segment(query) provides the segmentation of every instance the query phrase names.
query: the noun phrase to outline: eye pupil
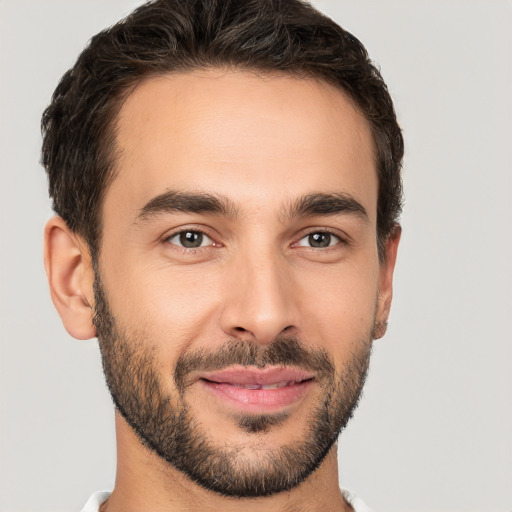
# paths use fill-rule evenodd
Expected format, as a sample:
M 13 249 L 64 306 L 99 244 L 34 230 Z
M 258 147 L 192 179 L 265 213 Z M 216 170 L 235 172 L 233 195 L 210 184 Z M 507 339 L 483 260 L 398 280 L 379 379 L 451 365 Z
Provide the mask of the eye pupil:
M 188 248 L 192 248 L 201 247 L 203 240 L 203 234 L 199 232 L 193 231 L 186 231 L 181 233 L 180 234 L 180 244 L 184 247 Z
M 309 244 L 313 247 L 321 248 L 323 247 L 327 247 L 330 245 L 331 241 L 331 235 L 328 233 L 313 233 L 309 235 Z

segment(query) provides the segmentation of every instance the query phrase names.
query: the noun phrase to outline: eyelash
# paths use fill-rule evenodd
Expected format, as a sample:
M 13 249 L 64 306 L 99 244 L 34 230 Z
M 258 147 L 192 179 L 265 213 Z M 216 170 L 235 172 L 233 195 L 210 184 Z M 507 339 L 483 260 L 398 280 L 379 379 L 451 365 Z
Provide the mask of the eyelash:
M 162 241 L 173 246 L 179 250 L 187 252 L 194 252 L 200 249 L 203 249 L 207 247 L 220 247 L 221 245 L 213 240 L 212 236 L 209 235 L 205 230 L 196 228 L 189 228 L 185 229 L 182 229 L 171 234 L 167 236 Z M 191 234 L 200 235 L 204 238 L 206 238 L 211 242 L 204 245 L 202 245 L 205 240 L 201 240 L 201 245 L 194 247 L 187 247 L 183 245 L 182 240 L 180 244 L 172 242 L 173 238 L 180 237 L 187 234 Z
M 304 236 L 297 242 L 292 246 L 297 247 L 306 247 L 312 249 L 327 250 L 335 247 L 346 242 L 338 235 L 328 230 L 322 229 L 324 230 L 315 230 L 311 231 Z M 302 245 L 301 242 L 315 235 L 320 235 L 328 237 L 328 245 L 323 247 L 316 247 L 309 245 Z M 334 238 L 335 243 L 331 243 L 333 240 Z M 311 243 L 311 239 L 307 241 Z
M 188 253 L 209 247 L 222 247 L 222 244 L 215 242 L 212 236 L 209 235 L 205 230 L 196 228 L 190 228 L 177 231 L 165 237 L 162 241 L 173 246 L 177 249 Z M 311 230 L 291 245 L 292 248 L 303 247 L 309 249 L 325 251 L 331 250 L 341 245 L 346 245 L 347 241 L 342 237 L 325 228 L 320 229 Z M 174 238 L 189 234 L 201 235 L 201 237 L 205 237 L 211 242 L 203 245 L 204 239 L 201 240 L 201 245 L 194 247 L 187 247 L 183 245 L 183 239 L 179 243 L 171 242 Z M 322 247 L 316 247 L 309 245 L 302 245 L 301 242 L 315 235 L 327 235 L 329 238 L 329 245 Z M 333 238 L 335 239 L 335 243 L 331 243 Z

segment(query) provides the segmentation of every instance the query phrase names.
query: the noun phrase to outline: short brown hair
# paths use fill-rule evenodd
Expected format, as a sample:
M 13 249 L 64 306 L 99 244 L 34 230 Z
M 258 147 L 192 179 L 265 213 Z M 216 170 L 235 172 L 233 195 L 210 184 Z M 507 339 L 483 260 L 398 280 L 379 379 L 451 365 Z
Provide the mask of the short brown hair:
M 115 122 L 124 98 L 145 77 L 173 72 L 183 72 L 204 68 L 229 68 L 288 73 L 301 77 L 316 77 L 340 87 L 350 96 L 370 124 L 375 142 L 379 189 L 377 212 L 377 239 L 381 258 L 385 241 L 396 225 L 401 211 L 402 197 L 401 169 L 403 154 L 403 139 L 386 85 L 359 40 L 302 0 L 155 0 L 144 4 L 123 20 L 93 37 L 74 65 L 62 78 L 42 118 L 43 145 L 42 162 L 49 177 L 49 192 L 55 212 L 63 218 L 71 230 L 83 236 L 89 245 L 93 258 L 97 256 L 101 240 L 101 214 L 102 198 L 113 176 L 115 160 Z

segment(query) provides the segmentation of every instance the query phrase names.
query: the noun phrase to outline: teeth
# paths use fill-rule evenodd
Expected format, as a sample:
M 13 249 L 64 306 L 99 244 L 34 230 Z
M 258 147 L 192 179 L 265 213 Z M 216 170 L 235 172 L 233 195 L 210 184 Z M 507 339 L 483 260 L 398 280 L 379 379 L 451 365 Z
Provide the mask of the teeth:
M 237 387 L 253 390 L 268 389 L 275 389 L 287 386 L 293 384 L 293 382 L 291 381 L 280 381 L 282 382 L 278 382 L 266 385 L 253 384 L 241 385 L 237 385 Z
M 279 382 L 272 384 L 262 386 L 262 389 L 275 389 L 287 386 L 291 384 L 291 382 L 287 381 L 281 381 L 283 382 Z

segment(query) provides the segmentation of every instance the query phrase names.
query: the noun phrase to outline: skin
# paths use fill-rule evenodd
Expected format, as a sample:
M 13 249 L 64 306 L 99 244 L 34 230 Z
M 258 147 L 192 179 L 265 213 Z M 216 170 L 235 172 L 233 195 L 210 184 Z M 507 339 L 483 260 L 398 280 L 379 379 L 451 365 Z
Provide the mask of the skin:
M 399 229 L 386 241 L 386 258 L 379 262 L 376 237 L 377 177 L 370 126 L 342 91 L 321 81 L 278 75 L 263 76 L 243 71 L 206 70 L 147 79 L 126 99 L 118 119 L 118 145 L 121 151 L 116 167 L 117 175 L 106 193 L 103 206 L 103 233 L 99 267 L 111 310 L 123 329 L 142 334 L 159 362 L 160 377 L 169 392 L 174 392 L 172 375 L 178 356 L 186 350 L 221 347 L 227 337 L 267 344 L 283 333 L 299 337 L 312 347 L 326 350 L 339 371 L 377 325 L 387 321 L 392 295 L 392 280 L 399 238 Z M 144 447 L 120 414 L 116 413 L 118 464 L 115 488 L 104 509 L 110 512 L 144 510 L 248 510 L 283 511 L 350 510 L 339 491 L 337 451 L 335 445 L 319 468 L 296 488 L 266 498 L 230 499 L 204 490 Z M 57 217 L 50 220 L 45 231 L 45 261 L 52 297 L 69 333 L 80 340 L 96 336 L 92 322 L 94 277 L 87 245 Z M 212 398 L 200 385 L 191 385 L 188 400 L 199 425 L 216 425 L 211 434 L 215 442 L 245 445 L 242 456 L 249 462 L 257 457 L 257 448 L 271 450 L 305 437 L 308 412 L 321 392 L 315 385 L 299 401 L 285 408 L 290 418 L 278 428 L 254 437 L 237 427 L 228 404 Z M 213 194 L 228 199 L 232 210 L 221 213 L 162 212 L 145 216 L 140 213 L 153 198 L 170 191 Z M 290 206 L 309 194 L 342 194 L 361 205 L 366 213 L 292 214 Z M 185 229 L 205 232 L 204 246 L 193 250 L 180 247 L 178 233 Z M 331 232 L 331 246 L 324 248 L 310 247 L 309 234 Z M 372 337 L 380 337 L 385 329 L 379 328 Z

